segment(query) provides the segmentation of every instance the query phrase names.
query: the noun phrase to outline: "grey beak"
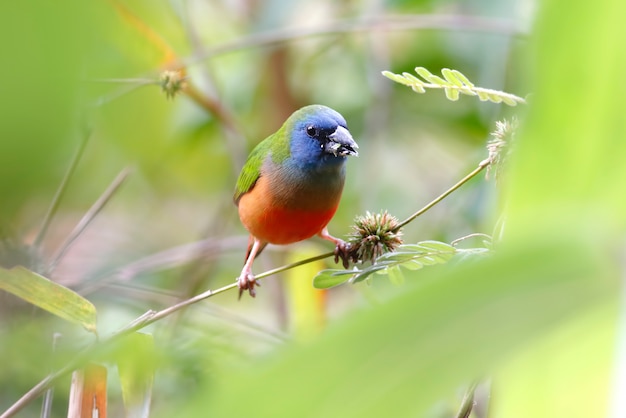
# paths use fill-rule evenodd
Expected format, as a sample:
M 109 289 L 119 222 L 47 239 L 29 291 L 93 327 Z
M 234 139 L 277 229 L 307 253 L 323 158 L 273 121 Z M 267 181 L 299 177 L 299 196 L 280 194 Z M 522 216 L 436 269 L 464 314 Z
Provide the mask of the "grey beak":
M 328 136 L 329 141 L 325 144 L 324 149 L 325 152 L 338 156 L 347 156 L 349 155 L 358 156 L 358 151 L 357 153 L 358 146 L 347 129 L 341 126 L 338 126 L 334 133 Z

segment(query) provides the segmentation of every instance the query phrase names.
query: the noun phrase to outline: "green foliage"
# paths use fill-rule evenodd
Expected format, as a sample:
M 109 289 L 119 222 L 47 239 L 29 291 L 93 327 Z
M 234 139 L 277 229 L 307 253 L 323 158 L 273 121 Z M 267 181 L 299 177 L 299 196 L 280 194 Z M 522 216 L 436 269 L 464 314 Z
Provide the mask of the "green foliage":
M 313 279 L 313 286 L 319 289 L 327 289 L 347 282 L 357 283 L 365 280 L 375 273 L 381 275 L 388 275 L 392 278 L 401 276 L 400 268 L 411 271 L 434 265 L 447 263 L 456 255 L 465 255 L 487 252 L 485 248 L 467 249 L 459 249 L 445 243 L 436 241 L 425 241 L 415 244 L 406 244 L 398 246 L 394 252 L 387 252 L 378 257 L 370 266 L 350 270 L 328 269 L 320 271 Z
M 153 383 L 157 362 L 156 350 L 153 336 L 149 334 L 136 332 L 126 337 L 121 343 L 116 355 L 122 394 L 127 415 L 131 417 L 149 416 L 151 396 L 152 395 Z
M 0 268 L 0 288 L 40 308 L 71 322 L 81 325 L 90 332 L 96 332 L 96 310 L 93 304 L 73 291 L 46 278 L 21 266 L 8 269 Z
M 567 240 L 544 241 L 528 246 L 517 246 L 459 269 L 433 269 L 406 273 L 407 285 L 388 299 L 367 308 L 356 310 L 332 324 L 324 334 L 308 344 L 291 344 L 278 351 L 270 360 L 232 371 L 216 385 L 200 391 L 194 402 L 177 405 L 160 416 L 165 416 L 182 407 L 184 416 L 201 416 L 209 409 L 225 416 L 287 417 L 295 415 L 305 417 L 339 416 L 343 417 L 428 416 L 436 399 L 441 399 L 504 361 L 522 347 L 569 318 L 600 304 L 609 297 L 610 289 L 606 280 L 598 281 L 594 275 L 602 271 L 603 260 L 596 259 L 588 247 L 575 245 Z M 296 376 L 306 376 L 306 383 L 293 384 Z M 245 393 L 246 402 L 241 402 L 242 388 L 255 388 Z
M 142 0 L 122 2 L 3 2 L 0 14 L 12 17 L 0 29 L 10 64 L 0 69 L 3 81 L 0 168 L 0 238 L 15 243 L 10 252 L 0 244 L 0 262 L 7 268 L 19 264 L 47 265 L 78 219 L 125 165 L 137 167 L 113 205 L 106 208 L 49 276 L 97 303 L 101 341 L 128 324 L 148 310 L 163 309 L 204 290 L 230 286 L 242 262 L 246 239 L 236 217 L 231 191 L 248 149 L 278 127 L 284 116 L 305 103 L 324 103 L 342 111 L 364 152 L 348 168 L 345 196 L 329 230 L 338 236 L 364 208 L 384 207 L 394 214 L 410 213 L 454 182 L 480 156 L 495 115 L 486 115 L 477 99 L 452 103 L 436 95 L 414 96 L 391 86 L 378 70 L 421 61 L 431 68 L 461 67 L 476 80 L 505 81 L 507 90 L 533 92 L 533 101 L 519 122 L 514 149 L 493 141 L 490 158 L 506 160 L 497 185 L 474 178 L 426 215 L 402 229 L 408 246 L 356 271 L 336 271 L 315 280 L 324 288 L 356 278 L 368 280 L 383 272 L 402 286 L 343 287 L 315 293 L 310 303 L 326 329 L 308 332 L 305 342 L 292 337 L 302 330 L 284 331 L 289 320 L 279 282 L 266 276 L 258 299 L 237 301 L 233 291 L 186 308 L 184 314 L 151 323 L 159 358 L 154 361 L 152 342 L 131 339 L 118 352 L 123 382 L 109 391 L 142 406 L 152 386 L 153 416 L 436 416 L 441 404 L 458 408 L 457 389 L 485 376 L 493 376 L 490 415 L 506 417 L 592 417 L 609 415 L 611 399 L 620 404 L 620 326 L 626 199 L 623 189 L 626 127 L 621 100 L 626 95 L 624 50 L 626 3 L 615 0 L 600 3 L 544 1 L 533 18 L 532 33 L 519 35 L 528 22 L 513 8 L 494 9 L 490 2 L 474 2 L 479 15 L 459 15 L 465 29 L 429 13 L 431 3 L 420 2 L 420 15 L 407 15 L 391 1 L 372 18 L 369 2 L 352 2 L 348 8 L 331 1 L 255 2 L 232 9 L 226 2 L 189 1 L 175 4 Z M 78 349 L 94 339 L 68 321 L 37 313 L 0 291 L 1 414 L 58 365 L 73 364 Z M 454 69 L 435 75 L 422 69 L 413 74 L 384 74 L 420 92 L 439 87 L 453 101 L 463 94 L 507 104 L 524 103 L 520 98 L 478 87 Z M 159 90 L 158 75 L 168 68 L 146 27 L 171 46 L 182 63 L 190 63 L 185 80 L 227 115 L 206 109 L 182 90 L 170 101 Z M 42 244 L 26 253 L 76 148 L 76 135 L 86 124 L 93 134 Z M 501 227 L 493 250 L 464 250 L 424 239 L 448 240 L 471 231 L 489 230 L 496 221 Z M 53 417 L 67 416 L 68 379 L 56 380 Z M 279 264 L 283 252 L 269 247 L 258 262 L 259 271 Z M 14 277 L 7 269 L 1 279 L 22 277 L 27 295 L 39 287 L 28 269 Z M 288 280 L 310 283 L 310 269 L 292 268 Z M 35 398 L 19 416 L 37 416 L 41 407 Z M 90 82 L 98 78 L 145 80 L 123 84 Z M 113 397 L 110 410 L 121 411 L 121 400 Z M 54 349 L 51 334 L 63 333 Z M 476 262 L 457 262 L 465 254 Z M 316 31 L 330 23 L 336 29 Z
M 478 87 L 477 87 L 464 75 L 459 71 L 446 68 L 442 69 L 443 78 L 433 74 L 424 67 L 416 67 L 415 71 L 422 79 L 414 75 L 407 72 L 400 74 L 396 74 L 389 71 L 383 71 L 382 74 L 393 81 L 411 87 L 416 93 L 425 93 L 427 89 L 443 89 L 447 98 L 452 101 L 457 101 L 460 94 L 471 96 L 476 96 L 482 101 L 489 101 L 495 103 L 503 103 L 511 106 L 515 106 L 519 103 L 526 103 L 525 99 L 506 92 Z

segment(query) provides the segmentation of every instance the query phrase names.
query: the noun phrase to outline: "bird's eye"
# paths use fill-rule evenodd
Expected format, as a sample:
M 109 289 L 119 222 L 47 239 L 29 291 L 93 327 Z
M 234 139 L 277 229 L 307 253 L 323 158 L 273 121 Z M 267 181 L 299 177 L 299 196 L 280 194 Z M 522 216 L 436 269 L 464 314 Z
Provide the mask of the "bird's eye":
M 318 133 L 317 129 L 313 126 L 308 126 L 306 129 L 307 135 L 311 137 L 316 137 Z

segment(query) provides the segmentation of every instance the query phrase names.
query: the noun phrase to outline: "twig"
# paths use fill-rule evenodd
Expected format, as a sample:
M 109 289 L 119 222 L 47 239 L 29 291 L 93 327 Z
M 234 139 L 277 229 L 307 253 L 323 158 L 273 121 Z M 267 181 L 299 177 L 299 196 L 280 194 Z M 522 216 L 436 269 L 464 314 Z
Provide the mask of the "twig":
M 454 185 L 432 201 L 421 209 L 416 212 L 400 223 L 394 228 L 393 232 L 396 232 L 433 207 L 440 202 L 446 197 L 459 188 L 468 181 L 477 175 L 491 163 L 490 159 L 486 159 L 481 162 L 475 169 Z
M 309 28 L 296 28 L 282 29 L 249 35 L 221 45 L 216 47 L 207 49 L 184 60 L 184 65 L 190 65 L 220 55 L 239 50 L 272 45 L 311 37 L 360 32 L 397 31 L 423 29 L 428 29 L 501 33 L 510 35 L 523 33 L 512 21 L 508 20 L 461 15 L 423 15 L 401 16 L 387 15 L 353 20 L 338 21 L 326 25 Z
M 364 32 L 372 33 L 384 31 L 436 30 L 471 31 L 477 32 L 498 33 L 509 35 L 522 35 L 526 33 L 509 20 L 461 15 L 415 15 L 407 16 L 385 15 L 358 19 L 338 21 L 310 28 L 292 28 L 261 32 L 242 37 L 226 43 L 194 53 L 190 57 L 182 59 L 176 64 L 174 56 L 170 56 L 169 67 L 181 68 L 190 66 L 211 58 L 241 50 L 275 45 L 315 37 Z M 151 71 L 148 76 L 135 79 L 144 85 L 146 79 L 154 80 L 155 71 Z M 129 92 L 124 91 L 112 97 L 115 98 Z M 113 100 L 110 98 L 97 103 L 101 104 Z
M 95 218 L 98 214 L 110 200 L 114 194 L 124 182 L 130 172 L 130 168 L 127 167 L 121 171 L 106 190 L 85 214 L 74 229 L 59 248 L 57 252 L 52 258 L 46 270 L 47 275 L 48 274 L 53 271 L 67 251 L 75 241 Z
M 459 410 L 455 416 L 455 418 L 469 418 L 473 408 L 475 406 L 474 397 L 475 390 L 477 386 L 477 382 L 473 382 L 467 389 L 461 404 Z
M 90 137 L 90 133 L 86 133 L 81 141 L 77 150 L 65 174 L 63 179 L 56 192 L 49 208 L 43 219 L 40 229 L 33 243 L 34 248 L 38 248 L 41 244 L 48 230 L 50 223 L 56 213 L 60 201 L 66 191 L 69 180 L 73 174 L 82 156 L 83 152 Z
M 449 245 L 456 246 L 461 242 L 468 239 L 473 238 L 479 237 L 487 239 L 491 242 L 493 238 L 491 237 L 493 236 L 483 233 L 472 233 L 465 236 L 460 237 L 454 240 Z
M 41 418 L 50 418 L 51 414 L 53 398 L 54 398 L 54 388 L 51 387 L 46 390 L 42 404 Z M 61 334 L 56 332 L 53 334 L 52 345 L 52 354 L 54 359 L 58 341 L 61 337 Z

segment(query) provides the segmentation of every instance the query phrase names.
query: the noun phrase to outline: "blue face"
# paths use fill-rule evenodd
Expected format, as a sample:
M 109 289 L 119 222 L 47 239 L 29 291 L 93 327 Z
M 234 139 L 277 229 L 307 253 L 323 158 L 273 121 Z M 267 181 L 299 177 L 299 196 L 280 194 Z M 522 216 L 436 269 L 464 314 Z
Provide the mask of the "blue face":
M 302 108 L 291 116 L 293 120 L 290 145 L 292 162 L 301 168 L 321 168 L 328 165 L 344 164 L 347 155 L 357 155 L 356 150 L 358 146 L 351 137 L 345 120 L 339 113 L 328 107 L 319 105 L 313 105 Z

